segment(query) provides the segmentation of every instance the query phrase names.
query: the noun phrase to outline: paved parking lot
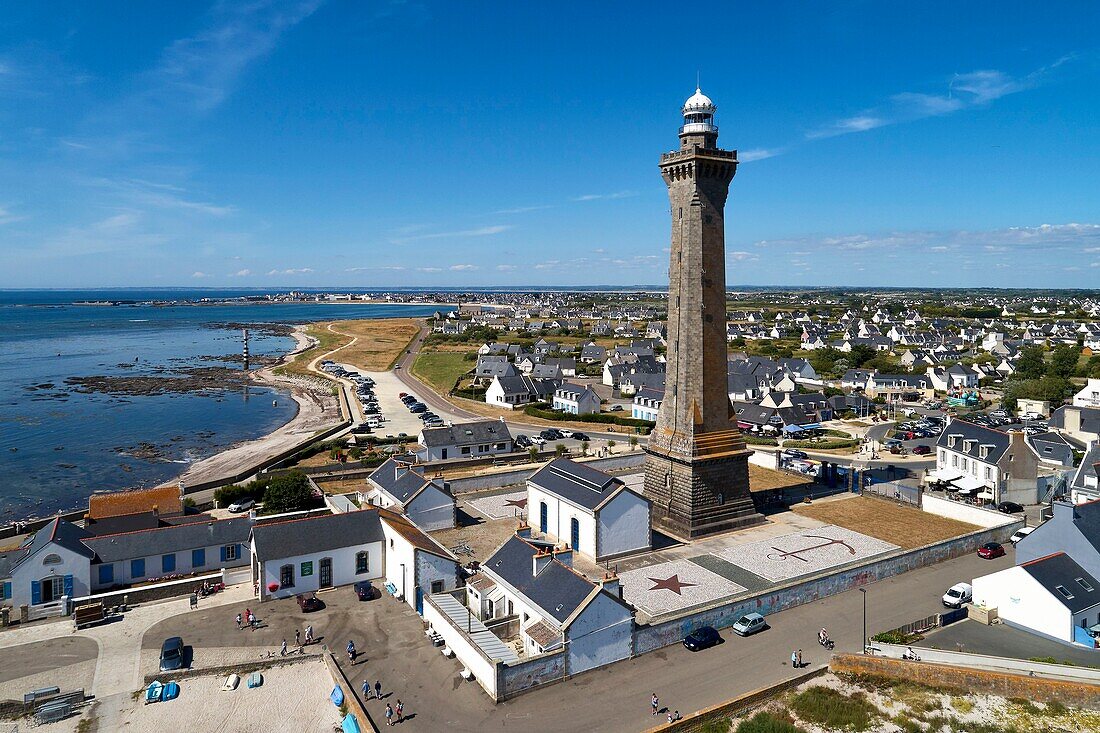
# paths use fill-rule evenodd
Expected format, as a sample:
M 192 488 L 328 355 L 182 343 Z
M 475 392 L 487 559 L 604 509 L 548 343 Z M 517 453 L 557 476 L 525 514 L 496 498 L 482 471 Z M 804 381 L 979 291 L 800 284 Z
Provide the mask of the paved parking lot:
M 1100 667 L 1100 651 L 1060 643 L 1005 624 L 986 625 L 974 621 L 966 620 L 932 632 L 918 645 L 948 651 L 961 651 L 969 653 L 1023 659 L 1052 657 L 1060 662 L 1065 661 L 1082 665 Z

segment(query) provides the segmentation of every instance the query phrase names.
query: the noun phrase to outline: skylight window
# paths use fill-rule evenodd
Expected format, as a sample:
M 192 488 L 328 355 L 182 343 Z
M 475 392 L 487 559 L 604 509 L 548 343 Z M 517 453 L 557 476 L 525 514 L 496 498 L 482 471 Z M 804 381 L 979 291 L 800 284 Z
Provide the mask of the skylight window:
M 1095 589 L 1089 582 L 1084 579 L 1079 577 L 1075 579 L 1078 584 L 1087 592 L 1091 592 Z
M 1074 598 L 1074 596 L 1068 589 L 1061 585 L 1057 585 L 1056 589 L 1064 598 L 1068 600 Z

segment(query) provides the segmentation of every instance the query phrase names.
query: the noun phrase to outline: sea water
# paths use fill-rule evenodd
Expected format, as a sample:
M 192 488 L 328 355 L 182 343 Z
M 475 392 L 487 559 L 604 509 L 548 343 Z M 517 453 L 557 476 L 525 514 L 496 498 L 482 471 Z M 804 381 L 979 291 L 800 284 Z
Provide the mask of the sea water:
M 303 323 L 320 320 L 431 315 L 435 307 L 341 303 L 192 304 L 201 298 L 227 298 L 246 294 L 228 291 L 109 291 L 0 291 L 0 524 L 80 506 L 95 491 L 157 485 L 182 473 L 189 463 L 205 458 L 240 442 L 262 436 L 287 423 L 297 412 L 297 403 L 276 389 L 253 385 L 195 393 L 125 396 L 77 391 L 65 382 L 69 377 L 161 375 L 192 367 L 241 366 L 210 359 L 241 354 L 243 337 L 239 330 L 208 328 L 211 323 Z M 280 355 L 294 348 L 293 338 L 251 331 L 249 352 L 252 357 Z M 125 305 L 76 305 L 93 301 L 135 301 Z M 148 301 L 179 300 L 175 305 L 150 305 Z

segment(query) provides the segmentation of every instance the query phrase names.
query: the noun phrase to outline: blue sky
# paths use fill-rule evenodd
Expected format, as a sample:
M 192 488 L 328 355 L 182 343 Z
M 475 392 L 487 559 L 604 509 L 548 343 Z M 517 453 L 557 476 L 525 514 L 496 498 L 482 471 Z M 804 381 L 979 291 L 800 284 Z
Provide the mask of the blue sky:
M 676 147 L 680 104 L 693 92 L 697 72 L 719 108 L 720 145 L 740 150 L 741 163 L 727 207 L 727 281 L 737 284 L 1092 287 L 1100 271 L 1100 6 L 1095 3 L 711 3 L 697 13 L 680 3 L 309 2 L 145 3 L 50 2 L 11 5 L 0 23 L 0 287 L 509 285 L 660 284 L 667 282 L 668 212 L 657 156 Z

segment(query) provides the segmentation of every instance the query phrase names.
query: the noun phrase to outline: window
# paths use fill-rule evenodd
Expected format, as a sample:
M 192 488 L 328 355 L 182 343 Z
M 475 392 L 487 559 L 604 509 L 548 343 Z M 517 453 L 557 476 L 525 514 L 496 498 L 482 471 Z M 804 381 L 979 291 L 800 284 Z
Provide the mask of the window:
M 369 553 L 366 551 L 361 551 L 356 553 L 355 558 L 355 570 L 356 574 L 361 574 L 369 572 Z
M 101 585 L 110 584 L 114 582 L 113 571 L 113 564 L 105 564 L 99 566 L 99 582 Z
M 1074 595 L 1068 589 L 1061 585 L 1057 585 L 1055 589 L 1066 599 L 1069 600 L 1074 598 Z
M 192 568 L 199 568 L 204 567 L 206 563 L 205 556 L 205 548 L 192 550 Z
M 529 620 L 529 616 L 527 613 L 523 613 L 522 616 L 524 624 L 525 623 Z
M 507 615 L 510 616 L 514 615 L 514 609 L 513 602 L 512 600 L 508 600 L 507 604 L 507 608 L 508 610 Z
M 43 560 L 43 565 L 58 565 L 63 563 L 62 559 L 59 555 L 55 554 L 48 554 Z
M 952 455 L 952 467 L 958 467 L 958 456 L 956 455 Z
M 64 579 L 60 576 L 51 576 L 41 581 L 40 599 L 40 603 L 49 603 L 59 600 L 64 594 Z
M 494 606 L 494 602 L 491 600 L 487 600 L 487 618 L 495 618 L 494 612 L 495 612 Z
M 280 571 L 280 586 L 283 588 L 287 588 L 294 587 L 294 566 L 290 564 L 281 566 Z
M 130 577 L 136 579 L 145 577 L 145 558 L 131 559 Z
M 223 548 L 224 561 L 234 561 L 238 559 L 238 545 L 228 545 Z
M 468 455 L 472 452 L 471 451 L 470 447 L 466 446 L 468 447 L 462 447 L 461 450 L 461 454 L 464 455 Z
M 431 584 L 431 593 L 434 594 L 442 593 L 445 589 L 445 585 L 443 580 L 434 580 Z
M 1093 592 L 1094 588 L 1089 582 L 1082 578 L 1075 578 L 1076 582 L 1081 585 L 1084 590 L 1088 592 Z
M 176 567 L 176 557 L 174 553 L 172 554 L 167 554 L 162 556 L 162 573 L 170 573 L 175 571 Z
M 391 538 L 390 537 L 389 544 L 389 548 L 392 549 L 394 548 L 394 540 Z

